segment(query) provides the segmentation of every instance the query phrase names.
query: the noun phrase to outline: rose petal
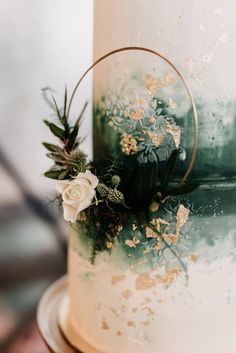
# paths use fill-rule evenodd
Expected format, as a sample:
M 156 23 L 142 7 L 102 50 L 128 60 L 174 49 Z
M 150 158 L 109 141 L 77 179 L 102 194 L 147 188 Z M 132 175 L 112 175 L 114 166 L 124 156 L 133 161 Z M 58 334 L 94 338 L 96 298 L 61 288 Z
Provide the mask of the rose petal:
M 92 188 L 96 188 L 96 185 L 97 187 L 99 181 L 97 177 L 88 170 L 87 169 L 85 173 L 79 173 L 76 179 L 79 177 L 82 177 L 89 181 L 92 187 Z
M 79 211 L 71 206 L 67 204 L 66 205 L 63 201 L 64 218 L 65 220 L 70 222 L 75 223 L 77 219 Z
M 56 185 L 56 190 L 60 193 L 62 193 L 66 187 L 67 187 L 70 183 L 69 179 L 68 181 L 58 181 Z

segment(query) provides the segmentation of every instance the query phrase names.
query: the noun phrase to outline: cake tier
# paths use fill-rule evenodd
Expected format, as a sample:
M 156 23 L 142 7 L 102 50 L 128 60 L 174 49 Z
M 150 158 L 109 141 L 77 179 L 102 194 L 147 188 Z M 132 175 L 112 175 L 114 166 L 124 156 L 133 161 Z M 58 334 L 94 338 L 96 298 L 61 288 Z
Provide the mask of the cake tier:
M 236 153 L 236 141 L 234 137 L 236 133 L 236 97 L 234 69 L 236 58 L 236 44 L 235 40 L 236 24 L 235 18 L 236 4 L 234 0 L 197 0 L 180 0 L 176 1 L 156 0 L 128 0 L 116 0 L 112 1 L 102 0 L 95 3 L 95 25 L 94 33 L 95 49 L 94 54 L 96 59 L 110 50 L 126 46 L 141 46 L 148 47 L 161 52 L 179 68 L 189 83 L 196 103 L 199 115 L 199 141 L 196 161 L 191 176 L 195 178 L 205 178 L 210 179 L 236 177 L 236 163 L 231 163 L 232 154 Z M 120 131 L 117 127 L 115 131 L 111 126 L 116 127 L 123 115 L 122 101 L 114 102 L 114 97 L 111 93 L 111 88 L 116 91 L 123 100 L 128 99 L 129 104 L 133 103 L 133 94 L 138 98 L 142 98 L 142 89 L 138 84 L 128 93 L 124 87 L 135 77 L 143 80 L 145 73 L 149 79 L 149 94 L 158 98 L 163 97 L 170 116 L 174 117 L 177 123 L 182 129 L 181 145 L 186 153 L 186 162 L 190 157 L 193 144 L 193 133 L 192 114 L 183 88 L 179 81 L 177 85 L 167 78 L 174 74 L 169 65 L 147 53 L 119 53 L 98 66 L 95 70 L 94 82 L 95 116 L 94 153 L 97 158 L 112 149 L 115 154 L 114 141 Z M 186 169 L 186 163 L 183 158 L 178 168 L 180 174 Z M 97 113 L 103 101 L 103 108 L 99 113 L 99 117 L 103 117 L 103 121 L 99 118 Z M 134 118 L 139 118 L 137 113 Z M 105 140 L 108 135 L 110 140 Z
M 111 252 L 102 252 L 95 257 L 95 265 L 91 263 L 91 247 L 85 234 L 72 231 L 70 239 L 69 254 L 69 325 L 74 335 L 80 337 L 101 353 L 200 353 L 235 353 L 236 349 L 235 331 L 236 293 L 236 223 L 234 202 L 236 195 L 236 185 L 223 184 L 205 186 L 184 198 L 166 201 L 165 210 L 161 223 L 166 222 L 170 228 L 181 229 L 178 240 L 171 243 L 171 249 L 162 244 L 157 248 L 142 241 L 138 230 L 134 224 L 133 231 L 127 234 L 125 226 Z M 150 238 L 150 232 L 146 232 L 147 241 L 156 240 Z M 186 217 L 179 218 L 180 210 Z M 191 211 L 188 218 L 186 210 Z

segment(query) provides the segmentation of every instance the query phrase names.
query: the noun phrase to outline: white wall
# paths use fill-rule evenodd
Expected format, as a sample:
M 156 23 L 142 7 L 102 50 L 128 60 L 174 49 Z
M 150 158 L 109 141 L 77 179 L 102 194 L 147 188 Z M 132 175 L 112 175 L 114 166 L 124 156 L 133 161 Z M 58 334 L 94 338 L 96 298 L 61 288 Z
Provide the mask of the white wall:
M 54 183 L 42 176 L 43 172 L 51 165 L 45 156 L 45 151 L 41 144 L 42 140 L 50 140 L 51 136 L 41 121 L 48 116 L 49 110 L 41 96 L 41 87 L 50 86 L 56 90 L 58 99 L 62 98 L 65 83 L 70 92 L 81 74 L 90 64 L 92 60 L 93 35 L 93 0 L 42 0 L 38 1 L 26 0 L 12 0 L 6 1 L 2 0 L 0 6 L 0 132 L 0 145 L 23 178 L 24 178 L 33 191 L 43 193 L 54 188 Z M 81 103 L 75 104 L 75 115 L 77 115 L 84 102 L 91 97 L 91 79 L 87 79 L 78 97 Z M 90 114 L 87 114 L 83 127 L 82 135 L 91 130 Z M 8 180 L 2 173 L 0 192 L 0 198 L 6 188 Z M 91 154 L 91 146 L 90 139 L 86 139 L 85 148 Z

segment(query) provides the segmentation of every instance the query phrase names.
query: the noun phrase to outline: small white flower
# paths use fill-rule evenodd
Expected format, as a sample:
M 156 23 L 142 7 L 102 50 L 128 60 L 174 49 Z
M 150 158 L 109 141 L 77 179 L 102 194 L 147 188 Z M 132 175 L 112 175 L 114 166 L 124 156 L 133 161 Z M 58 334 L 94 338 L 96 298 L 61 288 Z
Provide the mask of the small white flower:
M 82 172 L 78 174 L 76 178 L 72 180 L 58 181 L 57 187 L 57 191 L 61 194 L 63 203 L 64 219 L 73 223 L 75 223 L 78 217 L 79 213 L 90 206 L 96 194 L 95 189 L 99 182 L 97 177 L 87 170 L 85 173 Z

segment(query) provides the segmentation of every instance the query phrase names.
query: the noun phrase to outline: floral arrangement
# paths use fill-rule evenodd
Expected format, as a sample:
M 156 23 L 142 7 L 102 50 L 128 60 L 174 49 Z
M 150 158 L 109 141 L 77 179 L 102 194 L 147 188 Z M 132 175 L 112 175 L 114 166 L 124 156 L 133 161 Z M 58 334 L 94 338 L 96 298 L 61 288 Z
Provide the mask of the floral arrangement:
M 51 169 L 46 172 L 45 176 L 57 180 L 57 197 L 63 210 L 64 219 L 77 229 L 82 227 L 92 245 L 91 262 L 95 261 L 96 254 L 101 251 L 112 251 L 113 246 L 116 241 L 121 242 L 130 256 L 148 254 L 155 254 L 166 246 L 178 258 L 173 246 L 177 243 L 181 229 L 187 221 L 189 211 L 181 204 L 176 210 L 175 224 L 165 221 L 162 217 L 165 201 L 171 197 L 189 192 L 195 189 L 198 185 L 186 183 L 180 186 L 173 182 L 172 178 L 175 166 L 180 153 L 180 130 L 175 123 L 174 118 L 169 116 L 165 109 L 165 102 L 150 95 L 149 101 L 142 97 L 136 100 L 131 104 L 124 102 L 120 114 L 112 108 L 103 117 L 104 107 L 96 108 L 94 112 L 98 119 L 107 119 L 110 128 L 115 129 L 119 140 L 116 155 L 107 155 L 94 161 L 90 161 L 80 147 L 82 140 L 79 134 L 82 117 L 87 105 L 72 125 L 69 119 L 67 105 L 68 105 L 67 90 L 65 90 L 63 107 L 59 107 L 53 96 L 49 98 L 48 91 L 44 90 L 43 95 L 56 116 L 57 122 L 44 121 L 54 136 L 59 139 L 59 144 L 42 143 L 48 151 L 47 155 L 54 163 Z M 150 84 L 150 76 L 146 80 L 147 91 L 151 89 Z M 105 106 L 109 103 L 102 101 Z

